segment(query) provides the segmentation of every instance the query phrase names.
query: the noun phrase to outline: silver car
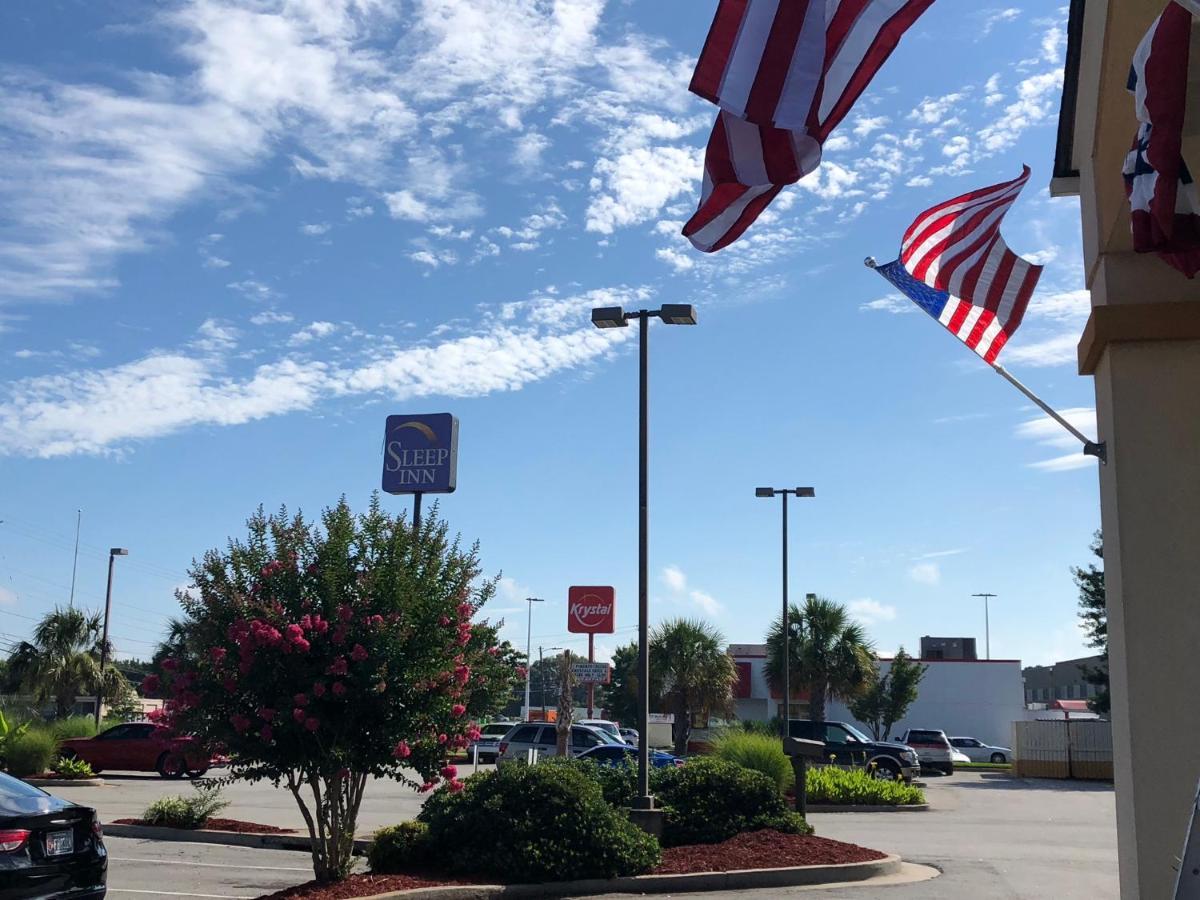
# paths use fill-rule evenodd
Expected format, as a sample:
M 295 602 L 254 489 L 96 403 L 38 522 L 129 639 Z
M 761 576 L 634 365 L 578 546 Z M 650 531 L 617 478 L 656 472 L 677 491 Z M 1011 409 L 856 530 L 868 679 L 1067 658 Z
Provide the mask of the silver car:
M 500 741 L 497 765 L 502 766 L 515 761 L 529 760 L 531 750 L 537 750 L 538 759 L 557 755 L 557 733 L 555 724 L 534 722 L 516 724 Z M 588 726 L 572 724 L 567 755 L 574 756 L 592 747 L 614 743 L 604 731 Z
M 485 725 L 480 729 L 481 735 L 479 739 L 468 746 L 467 751 L 468 760 L 473 761 L 477 752 L 479 762 L 484 763 L 495 762 L 499 754 L 499 744 L 501 740 L 513 727 L 513 722 L 499 722 Z
M 960 737 L 950 737 L 950 742 L 954 749 L 963 754 L 972 762 L 1009 763 L 1012 759 L 1012 752 L 1010 748 L 988 745 L 972 737 Z

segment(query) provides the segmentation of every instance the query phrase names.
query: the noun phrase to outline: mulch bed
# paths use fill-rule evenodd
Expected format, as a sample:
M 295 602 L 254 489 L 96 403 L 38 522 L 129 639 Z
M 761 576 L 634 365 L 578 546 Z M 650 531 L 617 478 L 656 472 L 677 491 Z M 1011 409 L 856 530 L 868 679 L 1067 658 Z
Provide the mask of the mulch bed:
M 839 864 L 871 861 L 884 858 L 886 854 L 856 845 L 814 836 L 792 835 L 769 830 L 740 834 L 720 844 L 686 846 L 664 849 L 662 863 L 654 870 L 654 874 L 686 874 L 704 872 L 720 872 L 747 869 Z
M 819 837 L 786 834 L 768 830 L 739 835 L 720 844 L 675 847 L 663 850 L 663 862 L 651 873 L 658 875 L 732 871 L 736 870 L 865 862 L 884 858 L 886 854 L 856 845 Z M 495 883 L 495 878 L 478 881 L 445 879 L 436 876 L 396 875 L 353 875 L 341 882 L 325 886 L 313 881 L 264 896 L 258 900 L 344 900 L 409 889 L 478 883 Z
M 364 875 L 350 875 L 343 881 L 324 885 L 312 881 L 261 897 L 257 900 L 348 900 L 396 891 L 452 885 L 468 885 L 473 882 L 450 880 L 432 877 L 428 878 L 410 875 Z
M 250 834 L 294 834 L 296 830 L 233 819 L 213 817 L 208 820 L 203 830 L 241 833 Z M 142 819 L 125 818 L 114 820 L 112 824 L 151 826 L 148 822 Z M 158 825 L 150 827 L 172 827 Z

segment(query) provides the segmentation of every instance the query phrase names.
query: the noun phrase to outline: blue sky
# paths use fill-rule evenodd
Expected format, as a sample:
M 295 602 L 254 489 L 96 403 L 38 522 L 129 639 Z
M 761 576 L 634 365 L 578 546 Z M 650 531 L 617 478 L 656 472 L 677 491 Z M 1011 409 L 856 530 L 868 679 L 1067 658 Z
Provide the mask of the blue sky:
M 76 508 L 84 509 L 77 601 L 102 607 L 107 547 L 132 549 L 118 564 L 112 633 L 122 655 L 149 655 L 191 558 L 226 541 L 258 503 L 317 511 L 343 494 L 360 507 L 379 480 L 383 423 L 388 413 L 453 412 L 461 419 L 459 487 L 441 509 L 504 581 L 489 611 L 523 647 L 526 595 L 547 597 L 533 622 L 534 644 L 565 645 L 566 586 L 609 582 L 618 588 L 618 633 L 598 641 L 603 654 L 636 630 L 636 358 L 630 330 L 598 332 L 587 321 L 592 305 L 695 303 L 699 327 L 652 329 L 652 615 L 710 617 L 731 641 L 758 642 L 779 602 L 779 508 L 753 496 L 755 485 L 815 485 L 818 497 L 792 506 L 792 587 L 847 602 L 886 653 L 925 634 L 984 635 L 978 591 L 992 591 L 992 655 L 1040 663 L 1085 654 L 1068 566 L 1084 562 L 1099 518 L 1095 461 L 954 339 L 861 265 L 866 254 L 889 260 L 915 213 L 962 191 L 1014 177 L 1027 162 L 1034 177 L 1004 225 L 1009 246 L 1047 266 L 1025 322 L 1001 361 L 1089 432 L 1095 432 L 1091 384 L 1074 373 L 1075 346 L 1087 314 L 1075 202 L 1047 196 L 1065 42 L 1066 8 L 935 2 L 827 145 L 821 170 L 784 194 L 738 245 L 713 256 L 698 255 L 677 232 L 694 207 L 712 108 L 685 91 L 714 0 L 192 0 L 169 3 L 55 1 L 0 9 L 0 642 L 23 637 L 40 614 L 67 599 Z

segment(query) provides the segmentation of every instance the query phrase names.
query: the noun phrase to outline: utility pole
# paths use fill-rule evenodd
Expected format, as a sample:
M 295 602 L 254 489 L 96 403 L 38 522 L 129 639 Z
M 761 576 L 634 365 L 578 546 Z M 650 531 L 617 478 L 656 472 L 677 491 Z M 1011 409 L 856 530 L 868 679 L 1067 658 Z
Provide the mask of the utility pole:
M 985 602 L 985 647 L 986 659 L 990 660 L 990 625 L 988 604 L 989 600 L 998 596 L 993 593 L 976 593 L 971 596 L 978 598 L 983 598 Z
M 69 608 L 73 608 L 73 602 L 75 591 L 78 557 L 82 509 L 77 509 L 77 522 L 75 539 L 73 563 L 71 585 L 69 599 Z
M 529 717 L 531 698 L 530 694 L 532 669 L 531 650 L 531 637 L 532 603 L 537 602 L 545 602 L 543 598 L 528 597 L 526 601 L 528 605 L 527 632 L 526 673 L 525 685 L 524 716 L 525 721 L 529 721 Z
M 115 557 L 128 555 L 128 549 L 120 548 L 112 548 L 109 552 L 109 559 L 105 611 L 102 635 L 99 680 L 96 693 L 95 722 L 98 729 L 100 722 L 103 697 L 103 684 L 108 658 L 109 636 L 109 622 L 111 610 L 111 600 Z

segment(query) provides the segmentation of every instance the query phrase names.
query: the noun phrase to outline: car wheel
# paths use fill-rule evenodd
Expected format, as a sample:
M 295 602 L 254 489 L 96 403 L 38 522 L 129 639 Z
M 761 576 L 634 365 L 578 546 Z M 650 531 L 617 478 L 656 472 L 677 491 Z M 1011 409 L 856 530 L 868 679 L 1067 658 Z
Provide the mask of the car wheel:
M 942 774 L 946 776 L 951 776 L 954 772 L 954 767 L 952 763 L 944 765 L 941 769 Z
M 878 780 L 895 781 L 900 777 L 901 773 L 899 766 L 889 760 L 880 760 L 874 762 L 869 768 L 869 773 L 871 777 Z
M 202 777 L 207 773 L 208 769 L 206 766 L 201 768 L 187 771 L 187 777 L 191 779 L 197 779 Z
M 175 754 L 165 753 L 158 760 L 157 770 L 162 777 L 169 779 L 181 779 L 186 773 L 186 762 L 182 757 Z
M 993 753 L 990 758 L 990 762 L 996 764 L 1000 764 L 1008 762 L 1005 754 L 1001 753 Z

